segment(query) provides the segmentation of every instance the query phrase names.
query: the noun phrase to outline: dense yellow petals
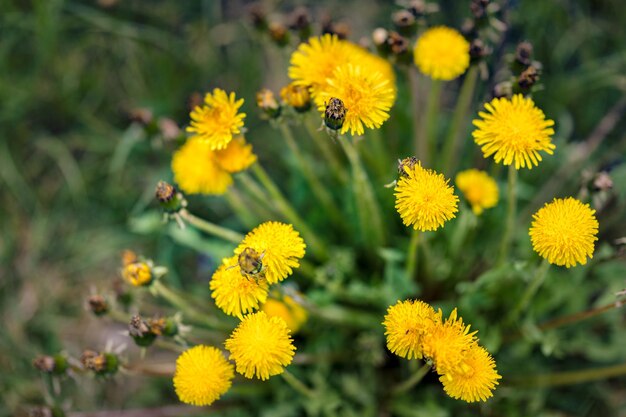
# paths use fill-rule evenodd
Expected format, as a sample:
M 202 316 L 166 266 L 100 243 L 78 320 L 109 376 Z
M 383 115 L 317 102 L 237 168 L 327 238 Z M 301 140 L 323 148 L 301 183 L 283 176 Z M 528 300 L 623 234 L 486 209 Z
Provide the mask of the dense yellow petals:
M 222 149 L 232 140 L 233 136 L 241 133 L 241 129 L 244 125 L 243 120 L 246 115 L 238 112 L 244 101 L 243 99 L 237 100 L 234 93 L 227 94 L 224 90 L 216 88 L 212 93 L 206 93 L 204 100 L 204 105 L 200 105 L 195 107 L 190 114 L 191 122 L 189 127 L 187 127 L 187 131 L 195 134 L 198 139 L 206 142 L 209 146 L 211 150 Z
M 470 169 L 458 173 L 455 180 L 456 185 L 463 194 L 471 206 L 473 211 L 476 215 L 480 215 L 486 209 L 494 207 L 497 203 L 499 198 L 499 191 L 496 181 L 485 172 L 474 169 Z
M 533 248 L 541 257 L 546 259 L 552 264 L 560 266 L 564 265 L 568 268 L 580 264 L 586 264 L 588 258 L 592 258 L 599 225 L 595 215 L 595 210 L 591 209 L 588 204 L 584 204 L 578 200 L 570 197 L 565 199 L 556 199 L 552 202 L 547 204 L 533 215 L 533 221 L 529 233 Z
M 234 374 L 233 366 L 228 362 L 220 350 L 214 347 L 200 345 L 189 349 L 182 353 L 176 361 L 176 369 L 173 381 L 176 393 L 181 402 L 198 406 L 210 405 L 222 395 L 227 392 L 230 387 Z
M 470 403 L 480 401 L 485 401 L 492 396 L 498 382 L 501 377 L 497 372 L 495 362 L 489 353 L 481 346 L 474 344 L 467 352 L 460 367 L 455 371 L 443 374 L 440 378 L 445 391 L 450 397 L 463 400 Z
M 273 284 L 283 280 L 292 274 L 294 268 L 298 268 L 300 264 L 299 260 L 304 257 L 306 245 L 298 232 L 294 230 L 292 225 L 271 221 L 263 223 L 247 234 L 241 243 L 234 251 L 237 256 L 247 248 L 253 248 L 257 253 L 262 254 L 263 273 L 268 283 Z
M 172 170 L 174 174 L 174 179 L 182 191 L 188 194 L 210 194 L 217 195 L 225 193 L 230 185 L 233 183 L 232 176 L 218 165 L 215 159 L 214 153 L 210 148 L 208 144 L 202 141 L 192 138 L 185 143 L 181 148 L 174 153 L 172 160 Z
M 554 133 L 552 120 L 546 120 L 543 111 L 536 107 L 531 98 L 525 98 L 520 94 L 516 94 L 512 99 L 502 98 L 496 98 L 485 105 L 486 112 L 478 112 L 482 119 L 477 119 L 472 122 L 476 127 L 472 134 L 477 145 L 481 147 L 484 157 L 487 158 L 493 155 L 496 163 L 501 162 L 505 165 L 515 164 L 516 169 L 525 168 L 531 169 L 542 160 L 541 150 L 551 155 L 556 147 L 551 141 L 551 137 Z
M 292 342 L 289 330 L 284 320 L 278 317 L 269 318 L 263 311 L 246 315 L 225 343 L 225 347 L 230 353 L 230 358 L 236 362 L 236 371 L 248 378 L 256 377 L 265 380 L 284 371 L 284 367 L 291 363 L 296 349 Z
M 408 300 L 399 302 L 388 308 L 383 324 L 386 330 L 385 332 L 388 349 L 399 356 L 409 359 L 415 358 L 420 359 L 423 357 L 423 341 L 424 337 L 432 332 L 441 322 L 441 314 L 437 314 L 431 306 L 419 300 Z
M 127 264 L 123 267 L 122 271 L 122 275 L 125 281 L 129 283 L 134 286 L 144 286 L 149 284 L 152 282 L 153 278 L 152 272 L 150 266 L 145 262 L 135 262 Z
M 270 317 L 278 317 L 283 319 L 292 333 L 296 333 L 306 321 L 308 317 L 307 310 L 295 300 L 291 297 L 285 295 L 282 300 L 271 298 L 264 303 L 261 310 L 266 313 Z
M 236 137 L 223 149 L 214 151 L 215 160 L 222 169 L 230 173 L 236 173 L 245 170 L 257 161 L 257 157 L 253 152 L 252 145 L 248 144 L 243 137 Z
M 469 42 L 457 31 L 451 28 L 439 26 L 428 30 L 419 37 L 414 48 L 414 59 L 415 63 L 421 72 L 434 79 L 441 80 L 451 80 L 457 78 L 466 71 L 469 66 L 470 60 L 469 50 L 470 46 Z
M 429 169 L 424 169 L 418 161 L 413 167 L 404 167 L 406 175 L 402 175 L 395 188 L 396 204 L 395 206 L 405 225 L 421 231 L 429 231 L 436 230 L 443 226 L 445 222 L 453 218 L 458 210 L 458 198 L 454 193 L 453 187 L 448 184 L 448 180 L 441 174 Z
M 215 299 L 216 306 L 227 314 L 241 318 L 245 314 L 253 311 L 266 301 L 268 293 L 268 284 L 264 277 L 257 278 L 243 275 L 240 270 L 237 264 L 237 257 L 235 256 L 225 260 L 221 266 L 214 273 L 210 281 L 211 297 Z

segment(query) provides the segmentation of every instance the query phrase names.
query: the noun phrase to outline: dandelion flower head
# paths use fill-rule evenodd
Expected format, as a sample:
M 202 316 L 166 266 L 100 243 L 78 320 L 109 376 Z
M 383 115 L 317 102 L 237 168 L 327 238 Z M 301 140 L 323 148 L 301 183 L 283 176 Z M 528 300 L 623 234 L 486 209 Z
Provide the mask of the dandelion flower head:
M 321 87 L 315 99 L 319 111 L 324 115 L 327 104 L 333 98 L 338 98 L 343 102 L 346 109 L 345 120 L 339 133 L 343 134 L 349 131 L 353 135 L 364 135 L 364 126 L 370 129 L 379 128 L 389 117 L 389 112 L 395 101 L 396 97 L 395 89 L 389 79 L 385 78 L 381 72 L 373 71 L 359 64 L 349 63 L 336 67 L 325 86 Z
M 293 358 L 295 349 L 290 336 L 290 332 L 284 320 L 278 317 L 268 317 L 263 311 L 246 315 L 225 343 L 225 347 L 230 353 L 230 358 L 236 362 L 236 371 L 248 378 L 256 377 L 265 380 L 284 371 L 284 367 L 290 364 Z
M 204 100 L 204 104 L 195 107 L 190 114 L 191 122 L 189 127 L 187 127 L 187 131 L 195 134 L 196 140 L 201 140 L 206 142 L 209 146 L 211 150 L 222 149 L 232 140 L 233 136 L 241 133 L 241 129 L 244 124 L 245 113 L 239 113 L 239 109 L 245 100 L 241 99 L 237 100 L 234 92 L 227 94 L 224 90 L 216 88 L 212 93 L 206 93 Z
M 485 172 L 474 169 L 470 169 L 458 173 L 455 182 L 457 187 L 463 194 L 471 206 L 473 211 L 476 215 L 480 215 L 486 209 L 494 207 L 497 203 L 499 198 L 499 191 L 496 181 Z
M 458 210 L 458 198 L 454 193 L 454 189 L 443 176 L 430 169 L 424 169 L 419 161 L 411 167 L 407 166 L 403 167 L 406 175 L 402 175 L 395 188 L 396 202 L 395 206 L 405 225 L 421 231 L 433 231 L 443 226 L 445 222 L 453 218 Z
M 237 173 L 245 170 L 257 161 L 257 157 L 253 152 L 252 145 L 247 143 L 243 137 L 236 137 L 223 149 L 214 151 L 215 158 L 219 166 L 224 170 L 230 173 Z
M 238 255 L 248 248 L 254 249 L 257 253 L 262 254 L 263 273 L 268 283 L 273 284 L 283 280 L 292 274 L 294 268 L 300 267 L 299 260 L 304 257 L 306 245 L 298 232 L 294 230 L 292 225 L 283 223 L 270 221 L 260 225 L 247 234 L 241 243 L 235 250 L 235 254 Z
M 415 358 L 420 359 L 423 357 L 423 345 L 424 337 L 440 324 L 441 320 L 441 315 L 436 313 L 432 307 L 423 301 L 417 300 L 408 300 L 406 301 L 400 301 L 394 305 L 389 307 L 383 323 L 386 330 L 385 332 L 388 349 L 393 353 L 401 357 L 409 359 Z
M 207 143 L 192 138 L 186 142 L 183 146 L 174 153 L 171 166 L 174 174 L 174 178 L 181 190 L 188 194 L 213 194 L 215 195 L 224 194 L 233 182 L 231 175 L 220 166 L 216 161 L 214 153 Z
M 496 98 L 485 104 L 486 111 L 477 113 L 483 119 L 477 119 L 472 122 L 476 127 L 472 134 L 477 145 L 481 147 L 484 157 L 487 158 L 493 155 L 496 163 L 501 162 L 505 165 L 515 164 L 515 169 L 525 168 L 531 169 L 543 159 L 539 151 L 552 155 L 556 146 L 551 143 L 551 137 L 554 133 L 552 120 L 546 119 L 542 110 L 536 107 L 532 99 L 523 97 L 520 93 L 510 98 Z
M 448 373 L 459 369 L 467 353 L 476 342 L 475 332 L 470 333 L 470 326 L 466 326 L 463 322 L 462 318 L 457 316 L 457 311 L 455 308 L 446 320 L 424 337 L 423 347 L 424 355 L 432 360 L 436 370 L 440 374 Z
M 493 396 L 493 391 L 496 387 L 501 376 L 497 373 L 495 361 L 485 349 L 477 344 L 474 344 L 467 352 L 463 360 L 461 367 L 456 371 L 444 374 L 439 378 L 442 383 L 445 391 L 450 397 L 463 400 L 469 403 L 473 402 L 484 401 Z
M 176 362 L 176 369 L 173 381 L 176 393 L 182 403 L 200 406 L 210 405 L 229 390 L 234 374 L 233 365 L 228 362 L 220 350 L 214 347 L 199 345 L 186 350 L 179 356 Z
M 268 293 L 268 282 L 262 277 L 256 278 L 243 275 L 237 265 L 237 255 L 224 260 L 223 264 L 215 271 L 210 281 L 211 297 L 215 299 L 216 305 L 227 314 L 241 318 L 245 314 L 253 311 L 266 301 Z
M 424 34 L 419 37 L 414 48 L 414 59 L 415 63 L 421 72 L 434 79 L 448 81 L 456 78 L 463 74 L 469 66 L 470 60 L 469 49 L 470 51 L 470 44 L 459 32 L 451 28 L 442 26 L 438 26 L 427 30 Z
M 127 263 L 122 270 L 122 278 L 129 283 L 134 286 L 143 286 L 147 285 L 152 282 L 153 278 L 151 269 L 149 265 L 145 262 L 139 262 Z
M 588 204 L 584 204 L 576 199 L 570 197 L 565 199 L 556 199 L 552 202 L 547 204 L 533 215 L 533 220 L 529 233 L 533 248 L 541 257 L 556 265 L 570 267 L 580 264 L 586 264 L 588 258 L 592 258 L 599 225 L 595 215 L 595 210 L 591 209 Z
M 262 311 L 266 313 L 268 317 L 278 317 L 283 319 L 292 333 L 296 333 L 306 321 L 308 317 L 307 310 L 290 296 L 285 296 L 281 299 L 270 298 L 262 305 Z

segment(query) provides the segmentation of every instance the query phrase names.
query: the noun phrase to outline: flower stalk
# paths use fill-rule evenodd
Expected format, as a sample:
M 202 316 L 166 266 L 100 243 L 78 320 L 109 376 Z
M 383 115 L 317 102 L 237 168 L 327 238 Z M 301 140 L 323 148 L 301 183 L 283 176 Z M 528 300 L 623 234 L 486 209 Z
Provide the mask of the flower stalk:
M 292 373 L 285 369 L 280 375 L 292 388 L 304 396 L 310 398 L 314 398 L 316 395 L 314 391 L 308 387 L 302 382 L 294 375 Z
M 516 194 L 517 180 L 518 175 L 517 170 L 513 164 L 509 165 L 507 194 L 508 198 L 507 214 L 505 230 L 500 249 L 499 263 L 503 263 L 507 260 L 515 227 L 516 219 L 516 210 L 517 198 Z
M 515 322 L 526 309 L 534 296 L 545 280 L 550 264 L 545 258 L 536 270 L 534 275 L 521 298 L 520 298 L 518 303 L 512 311 L 509 322 Z
M 192 214 L 185 210 L 181 210 L 179 213 L 181 218 L 186 222 L 203 231 L 211 235 L 236 244 L 240 242 L 243 238 L 241 234 L 231 230 L 207 221 Z
M 426 362 L 420 367 L 406 380 L 400 383 L 396 386 L 392 388 L 392 393 L 395 395 L 399 395 L 404 393 L 408 391 L 417 385 L 431 369 L 433 365 L 429 362 Z
M 411 236 L 407 254 L 406 272 L 406 276 L 409 281 L 414 279 L 415 274 L 417 269 L 418 259 L 418 250 L 420 239 L 420 232 L 416 229 L 412 229 Z

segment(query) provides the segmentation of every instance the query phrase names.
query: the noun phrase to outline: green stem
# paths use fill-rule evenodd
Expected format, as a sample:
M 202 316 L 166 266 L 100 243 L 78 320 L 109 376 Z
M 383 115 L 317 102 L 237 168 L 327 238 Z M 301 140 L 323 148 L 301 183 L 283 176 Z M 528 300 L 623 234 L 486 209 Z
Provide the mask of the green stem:
M 511 383 L 512 386 L 523 386 L 536 388 L 543 387 L 565 385 L 570 385 L 599 380 L 624 375 L 626 374 L 626 363 L 621 364 L 579 371 L 573 371 L 530 376 L 524 377 L 511 377 L 507 378 Z
M 206 313 L 199 311 L 192 307 L 188 301 L 174 291 L 163 284 L 160 280 L 157 280 L 152 284 L 151 289 L 154 293 L 159 295 L 174 307 L 180 310 L 189 320 L 206 326 L 213 329 L 223 330 L 228 331 L 233 330 L 231 326 L 220 321 Z
M 344 150 L 350 162 L 352 169 L 353 180 L 352 182 L 354 195 L 357 201 L 357 208 L 360 221 L 360 225 L 368 243 L 374 247 L 378 247 L 384 244 L 384 231 L 381 213 L 372 185 L 364 168 L 358 153 L 353 143 L 347 138 L 343 137 L 338 139 Z
M 230 187 L 230 188 L 225 195 L 226 199 L 240 221 L 244 224 L 247 229 L 252 228 L 258 224 L 258 218 L 252 212 L 243 200 L 241 195 L 239 193 L 234 187 Z
M 537 269 L 533 277 L 515 308 L 513 310 L 509 322 L 514 323 L 526 309 L 528 305 L 544 281 L 548 271 L 550 264 L 545 258 Z
M 412 281 L 414 277 L 417 268 L 418 258 L 418 250 L 420 233 L 417 229 L 413 229 L 411 233 L 411 237 L 407 254 L 406 270 L 406 274 L 407 280 Z
M 318 318 L 333 324 L 362 329 L 378 329 L 380 326 L 380 318 L 373 314 L 366 312 L 339 306 L 337 305 L 322 306 L 324 307 L 308 306 L 307 308 L 311 316 Z
M 543 331 L 552 329 L 584 320 L 601 314 L 610 310 L 622 307 L 625 303 L 618 301 L 604 306 L 595 308 L 550 320 L 539 325 L 538 328 Z
M 438 112 L 440 111 L 439 107 L 442 84 L 442 81 L 438 80 L 431 80 L 430 90 L 429 93 L 426 110 L 426 117 L 420 128 L 420 133 L 421 138 L 426 144 L 426 149 L 425 158 L 418 154 L 417 157 L 421 159 L 424 165 L 428 165 L 431 157 L 433 157 L 437 148 L 437 128 L 436 124 Z M 431 161 L 429 165 L 434 165 Z
M 252 166 L 252 170 L 257 178 L 269 194 L 280 211 L 287 220 L 293 224 L 296 229 L 301 233 L 307 245 L 316 258 L 327 258 L 327 252 L 322 242 L 312 230 L 308 226 L 282 194 L 276 185 L 258 162 Z
M 516 208 L 517 198 L 516 194 L 517 180 L 517 170 L 513 164 L 509 165 L 508 182 L 507 195 L 508 193 L 508 201 L 506 227 L 500 249 L 499 263 L 506 262 L 511 244 L 511 241 L 514 233 L 516 216 Z
M 331 146 L 331 142 L 327 135 L 320 135 L 320 132 L 315 128 L 313 118 L 311 117 L 305 117 L 304 125 L 312 140 L 318 147 L 323 155 L 330 165 L 331 171 L 341 184 L 346 184 L 349 179 L 345 167 L 341 162 Z
M 458 155 L 461 153 L 464 143 L 460 141 L 462 135 L 464 124 L 467 118 L 471 105 L 474 91 L 478 77 L 478 65 L 472 65 L 465 76 L 463 83 L 460 90 L 449 131 L 443 150 L 443 156 L 444 160 L 442 166 L 443 172 L 449 175 L 453 174 Z
M 209 234 L 220 238 L 224 240 L 238 244 L 242 240 L 244 236 L 236 232 L 207 221 L 193 215 L 186 210 L 181 210 L 179 213 L 181 218 L 198 229 L 203 231 Z
M 411 377 L 392 388 L 392 394 L 397 395 L 407 392 L 421 381 L 431 368 L 431 364 L 427 362 L 413 373 Z
M 280 374 L 285 381 L 294 389 L 306 397 L 310 398 L 314 398 L 316 395 L 315 391 L 308 387 L 302 382 L 294 375 L 285 369 L 283 373 Z
M 415 155 L 426 165 L 428 164 L 428 144 L 426 140 L 426 137 L 421 134 L 422 123 L 419 100 L 420 95 L 419 86 L 419 75 L 416 68 L 411 64 L 407 72 L 407 76 L 410 87 L 411 109 L 412 113 L 410 116 L 413 124 L 414 146 Z
M 333 222 L 341 227 L 345 224 L 340 216 L 340 212 L 327 188 L 323 186 L 315 172 L 310 160 L 304 156 L 300 150 L 291 130 L 285 121 L 278 124 L 284 139 L 294 156 L 305 177 L 309 183 L 313 192 L 317 198 L 324 207 L 326 214 Z

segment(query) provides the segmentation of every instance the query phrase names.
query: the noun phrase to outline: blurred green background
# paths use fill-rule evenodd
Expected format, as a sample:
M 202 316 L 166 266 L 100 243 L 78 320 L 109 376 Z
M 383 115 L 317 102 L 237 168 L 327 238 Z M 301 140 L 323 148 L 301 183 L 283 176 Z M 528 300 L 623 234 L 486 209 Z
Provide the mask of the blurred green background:
M 5 416 L 43 402 L 41 384 L 31 362 L 36 355 L 64 349 L 76 355 L 85 347 L 102 347 L 109 338 L 124 340 L 119 334 L 123 328 L 100 323 L 86 313 L 84 301 L 89 292 L 106 287 L 118 274 L 120 251 L 130 247 L 172 267 L 172 278 L 182 286 L 205 285 L 211 257 L 199 258 L 167 231 L 153 227 L 159 215 L 132 221 L 151 207 L 154 187 L 158 179 L 171 179 L 169 160 L 176 141 L 146 131 L 128 117 L 133 109 L 148 108 L 156 119 L 169 118 L 183 128 L 188 121 L 190 96 L 217 86 L 234 91 L 246 100 L 248 137 L 266 168 L 276 173 L 282 166 L 275 132 L 259 116 L 254 105 L 254 93 L 263 86 L 277 89 L 286 82 L 287 52 L 276 48 L 262 55 L 246 12 L 247 2 L 238 0 L 170 1 L 108 0 L 79 1 L 61 0 L 0 0 L 0 275 L 1 326 L 0 339 L 0 414 Z M 535 99 L 557 126 L 556 144 L 584 142 L 617 102 L 622 108 L 593 162 L 597 167 L 623 163 L 626 122 L 622 119 L 626 86 L 626 16 L 622 0 L 508 1 L 503 18 L 508 25 L 503 49 L 494 51 L 493 62 L 513 51 L 517 42 L 526 39 L 535 45 L 535 58 L 543 63 L 542 90 Z M 72 409 L 89 410 L 159 406 L 164 403 L 178 404 L 167 378 L 147 388 L 145 379 L 118 377 L 111 384 L 94 381 L 70 383 L 75 394 Z M 390 25 L 390 14 L 398 8 L 392 1 L 341 1 L 266 1 L 273 19 L 281 19 L 298 5 L 310 6 L 317 25 L 324 14 L 351 25 L 350 40 L 368 39 L 373 28 Z M 590 399 L 587 410 L 571 409 L 566 399 L 585 394 L 588 387 L 561 388 L 548 404 L 554 415 L 600 415 Z M 207 198 L 190 201 L 207 217 L 243 231 L 220 199 Z M 589 387 L 626 415 L 624 378 Z M 467 1 L 440 1 L 442 11 L 432 19 L 458 27 L 469 14 Z M 621 237 L 626 230 L 618 215 L 611 226 L 600 230 L 605 239 Z M 547 162 L 545 171 L 534 170 L 529 179 L 555 172 L 567 157 L 560 155 Z M 559 194 L 575 193 L 579 186 L 576 178 L 562 184 Z

